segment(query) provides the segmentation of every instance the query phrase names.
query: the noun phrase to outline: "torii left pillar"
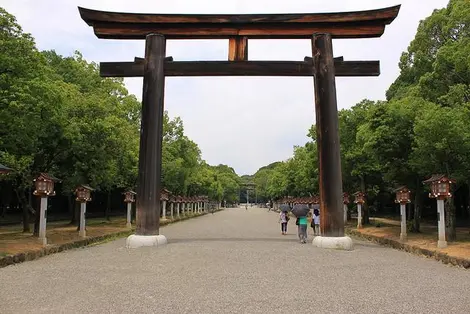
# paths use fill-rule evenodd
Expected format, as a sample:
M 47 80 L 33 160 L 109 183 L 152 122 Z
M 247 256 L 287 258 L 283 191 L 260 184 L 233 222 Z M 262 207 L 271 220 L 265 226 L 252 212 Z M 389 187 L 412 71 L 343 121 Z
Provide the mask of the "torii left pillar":
M 127 237 L 127 248 L 135 248 L 146 246 L 159 246 L 167 243 L 166 237 L 159 234 L 160 213 L 161 179 L 162 141 L 164 105 L 164 91 L 165 85 L 164 64 L 166 49 L 166 40 L 164 36 L 159 34 L 148 34 L 146 38 L 143 87 L 141 127 L 139 161 L 139 170 L 137 188 L 136 217 L 136 234 Z
M 351 238 L 344 236 L 344 227 L 342 181 L 340 153 L 339 131 L 335 79 L 335 68 L 333 54 L 331 34 L 315 34 L 312 39 L 312 46 L 314 74 L 316 125 L 319 170 L 320 204 L 320 219 L 322 235 L 314 238 L 312 244 L 318 247 L 350 250 L 354 247 Z

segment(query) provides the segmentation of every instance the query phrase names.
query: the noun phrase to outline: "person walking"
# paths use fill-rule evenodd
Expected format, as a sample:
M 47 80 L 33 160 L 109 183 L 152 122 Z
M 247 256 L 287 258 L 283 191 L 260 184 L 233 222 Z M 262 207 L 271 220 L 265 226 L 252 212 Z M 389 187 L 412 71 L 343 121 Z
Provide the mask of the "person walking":
M 298 234 L 300 241 L 300 243 L 306 243 L 307 239 L 307 228 L 308 224 L 307 217 L 305 216 L 301 216 L 299 217 L 298 218 Z
M 279 220 L 281 224 L 281 231 L 282 235 L 286 235 L 287 233 L 287 229 L 288 219 L 289 221 L 288 213 L 284 211 L 283 210 L 280 214 L 280 218 Z
M 314 212 L 312 218 L 311 226 L 313 229 L 314 234 L 315 236 L 320 235 L 320 213 L 318 209 L 314 209 Z

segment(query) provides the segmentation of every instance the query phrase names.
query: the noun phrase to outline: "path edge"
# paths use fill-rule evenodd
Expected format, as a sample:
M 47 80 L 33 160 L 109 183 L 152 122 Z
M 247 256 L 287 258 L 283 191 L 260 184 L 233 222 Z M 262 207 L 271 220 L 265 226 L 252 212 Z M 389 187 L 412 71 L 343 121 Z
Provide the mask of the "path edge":
M 424 257 L 432 258 L 445 264 L 450 264 L 461 267 L 466 269 L 470 269 L 470 259 L 452 256 L 451 256 L 446 253 L 438 252 L 438 251 L 421 248 L 417 246 L 401 242 L 391 239 L 362 233 L 356 230 L 346 230 L 346 233 L 352 236 L 363 239 L 373 242 L 377 243 L 383 246 L 389 247 L 417 255 L 426 256 Z

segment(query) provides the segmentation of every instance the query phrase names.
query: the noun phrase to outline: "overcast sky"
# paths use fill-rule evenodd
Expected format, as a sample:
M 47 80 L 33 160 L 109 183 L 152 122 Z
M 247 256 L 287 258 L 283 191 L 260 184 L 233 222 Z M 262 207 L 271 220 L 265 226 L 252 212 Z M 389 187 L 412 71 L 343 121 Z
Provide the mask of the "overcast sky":
M 368 78 L 336 78 L 338 109 L 349 108 L 364 98 L 376 100 L 385 99 L 385 91 L 399 74 L 398 63 L 400 56 L 414 37 L 419 21 L 431 14 L 434 9 L 446 7 L 448 0 L 341 0 L 292 0 L 288 1 L 268 0 L 173 0 L 169 1 L 117 0 L 0 0 L 0 5 L 16 17 L 23 29 L 33 35 L 40 50 L 54 49 L 60 54 L 68 56 L 78 49 L 88 61 L 132 61 L 135 56 L 144 56 L 144 41 L 108 40 L 96 38 L 91 27 L 87 26 L 80 18 L 77 6 L 108 11 L 154 13 L 233 13 L 306 13 L 367 10 L 403 4 L 396 20 L 387 27 L 383 36 L 375 39 L 333 40 L 334 56 L 344 56 L 345 60 L 381 60 L 381 76 Z M 304 145 L 308 139 L 306 135 L 315 118 L 313 99 L 313 82 L 312 78 L 238 77 L 168 78 L 166 82 L 165 107 L 171 117 L 179 116 L 183 119 L 186 135 L 198 144 L 202 152 L 202 157 L 210 164 L 226 164 L 233 167 L 239 175 L 252 174 L 261 167 L 275 161 L 285 160 L 292 156 L 294 145 Z M 311 55 L 310 40 L 250 40 L 249 45 L 249 60 L 300 60 Z M 228 53 L 228 40 L 194 40 L 190 41 L 169 41 L 166 54 L 178 60 L 226 60 Z M 127 88 L 140 99 L 142 95 L 142 78 L 125 79 Z

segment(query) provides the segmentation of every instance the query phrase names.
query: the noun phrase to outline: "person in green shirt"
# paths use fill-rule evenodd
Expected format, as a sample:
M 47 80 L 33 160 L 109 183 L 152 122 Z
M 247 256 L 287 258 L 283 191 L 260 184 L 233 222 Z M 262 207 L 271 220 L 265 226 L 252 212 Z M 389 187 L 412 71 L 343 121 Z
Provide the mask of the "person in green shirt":
M 305 216 L 300 216 L 302 217 L 298 217 L 298 233 L 300 241 L 300 243 L 306 243 L 307 237 L 307 228 L 308 224 L 307 217 Z

